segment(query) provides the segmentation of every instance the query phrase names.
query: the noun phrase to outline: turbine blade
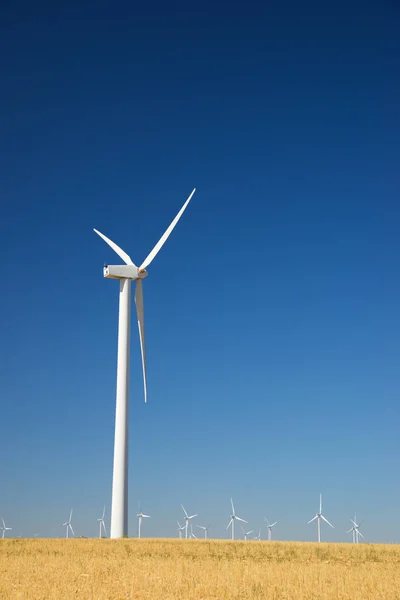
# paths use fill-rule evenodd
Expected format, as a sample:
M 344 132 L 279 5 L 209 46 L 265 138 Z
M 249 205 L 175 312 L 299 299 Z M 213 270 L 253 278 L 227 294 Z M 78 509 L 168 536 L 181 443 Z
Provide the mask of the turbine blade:
M 363 538 L 364 538 L 363 534 L 359 531 L 358 530 L 358 535 L 362 537 Z
M 188 517 L 188 514 L 185 509 L 183 505 L 181 505 L 182 508 L 184 512 L 186 517 Z
M 227 528 L 226 526 L 226 530 L 230 527 L 233 521 L 232 517 L 229 522 Z
M 104 520 L 106 507 L 104 506 L 102 517 L 102 520 Z
M 321 518 L 329 525 L 333 528 L 335 527 L 321 514 Z
M 131 259 L 128 254 L 124 252 L 121 248 L 106 236 L 97 230 L 95 229 L 93 230 L 111 247 L 114 251 L 127 265 L 131 265 L 136 266 Z
M 322 511 L 322 494 L 320 494 L 320 510 L 319 512 L 321 515 Z
M 187 518 L 191 519 L 198 516 L 198 514 L 195 514 L 190 516 Z
M 275 526 L 275 525 L 279 522 L 275 522 L 271 525 L 269 526 L 271 527 Z
M 145 518 L 151 518 L 149 515 L 143 514 L 142 513 L 142 517 Z
M 235 515 L 235 511 L 233 501 L 231 497 L 231 504 L 232 510 L 232 514 Z
M 347 531 L 345 532 L 348 533 L 349 533 L 353 531 L 353 528 L 352 528 Z
M 143 293 L 143 289 L 142 280 L 138 279 L 136 282 L 135 300 L 137 316 L 139 334 L 141 351 L 142 362 L 142 366 L 144 389 L 144 399 L 147 403 L 147 391 L 146 368 L 146 357 L 145 344 L 144 321 L 144 312 Z
M 248 523 L 247 521 L 243 519 L 236 516 L 235 515 L 236 520 L 246 523 Z
M 354 526 L 357 527 L 357 526 L 356 522 L 351 519 L 350 519 Z
M 73 529 L 71 523 L 69 523 L 69 528 L 70 526 L 71 531 L 75 538 L 75 534 Z
M 145 269 L 153 260 L 159 251 L 166 241 L 179 220 L 195 192 L 195 187 L 192 192 L 179 212 L 163 235 L 157 243 L 156 245 L 143 262 L 139 268 L 141 270 Z
M 71 509 L 69 520 L 70 522 L 72 518 L 73 509 Z
M 267 525 L 268 528 L 270 525 L 268 520 L 265 516 L 264 519 L 266 521 Z
M 309 521 L 308 524 L 312 523 L 314 520 L 318 518 L 317 514 L 316 516 Z

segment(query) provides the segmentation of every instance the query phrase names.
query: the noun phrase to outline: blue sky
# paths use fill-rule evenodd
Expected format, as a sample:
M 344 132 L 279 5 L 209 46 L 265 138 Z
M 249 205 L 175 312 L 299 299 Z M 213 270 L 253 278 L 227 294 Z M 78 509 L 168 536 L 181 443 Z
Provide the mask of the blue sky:
M 3 292 L 0 297 L 2 423 L 0 513 L 17 535 L 59 536 L 72 505 L 77 535 L 96 535 L 103 504 L 110 508 L 114 425 L 118 283 L 102 279 L 102 264 L 115 262 L 112 251 L 91 231 L 94 226 L 117 242 L 140 264 L 195 186 L 198 190 L 181 221 L 151 266 L 144 284 L 149 402 L 144 406 L 137 330 L 133 320 L 131 364 L 130 464 L 130 534 L 135 535 L 138 499 L 152 519 L 144 523 L 143 534 L 173 536 L 181 502 L 189 512 L 199 512 L 199 523 L 211 522 L 210 536 L 225 537 L 232 495 L 238 513 L 257 529 L 264 515 L 279 522 L 274 535 L 281 539 L 316 539 L 316 528 L 306 523 L 317 511 L 319 491 L 324 493 L 324 512 L 337 528 L 322 533 L 326 540 L 344 540 L 354 510 L 362 521 L 366 541 L 400 541 L 398 455 L 400 326 L 399 237 L 399 9 L 396 2 L 339 1 L 328 5 L 312 2 L 253 3 L 226 5 L 178 3 L 136 6 L 122 2 L 2 3 L 0 25 L 0 49 L 3 57 L 0 152 L 1 242 Z

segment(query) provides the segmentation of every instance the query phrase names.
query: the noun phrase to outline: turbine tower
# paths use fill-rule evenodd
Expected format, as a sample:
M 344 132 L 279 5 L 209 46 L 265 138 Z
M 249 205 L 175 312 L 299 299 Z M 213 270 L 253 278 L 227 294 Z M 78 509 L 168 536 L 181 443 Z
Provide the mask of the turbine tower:
M 317 520 L 317 522 L 318 542 L 322 541 L 321 540 L 320 529 L 320 523 L 321 519 L 327 523 L 330 527 L 334 528 L 334 527 L 322 514 L 322 494 L 320 494 L 320 506 L 319 511 L 320 512 L 316 513 L 315 517 L 311 519 L 308 523 L 309 524 L 315 520 Z
M 106 529 L 104 520 L 106 507 L 104 506 L 102 517 L 97 519 L 97 520 L 99 523 L 99 538 L 102 538 L 102 530 L 104 530 L 104 536 L 106 536 Z
M 66 539 L 68 539 L 69 535 L 69 530 L 71 531 L 74 537 L 75 537 L 75 534 L 71 524 L 73 509 L 71 508 L 69 519 L 62 525 L 66 527 Z
M 138 519 L 138 537 L 140 540 L 141 536 L 141 531 L 142 519 L 145 518 L 151 518 L 150 516 L 143 513 L 141 509 L 140 511 L 137 515 Z
M 139 267 L 135 265 L 128 254 L 106 236 L 95 229 L 94 230 L 115 252 L 123 261 L 125 265 L 106 265 L 103 272 L 105 278 L 120 280 L 118 339 L 117 379 L 116 392 L 116 408 L 113 475 L 111 522 L 110 538 L 119 538 L 128 536 L 128 419 L 129 395 L 130 324 L 131 286 L 132 281 L 136 281 L 135 299 L 140 341 L 144 387 L 144 398 L 147 402 L 146 364 L 144 326 L 144 314 L 142 281 L 148 274 L 146 270 L 166 241 L 182 215 L 194 193 L 194 189 L 173 221 L 148 256 Z
M 268 541 L 271 541 L 272 537 L 272 528 L 279 522 L 275 522 L 271 524 L 270 525 L 268 519 L 264 517 L 264 521 L 265 520 L 267 524 L 266 526 L 268 530 Z
M 226 529 L 227 531 L 230 526 L 231 526 L 232 530 L 232 540 L 236 539 L 235 538 L 234 535 L 235 535 L 234 531 L 235 527 L 235 520 L 237 520 L 247 524 L 248 523 L 244 519 L 240 518 L 236 515 L 232 498 L 231 499 L 232 513 L 231 518 Z
M 185 528 L 185 538 L 188 539 L 188 525 L 189 521 L 199 515 L 195 514 L 194 514 L 190 516 L 188 514 L 182 504 L 181 506 L 184 512 Z
M 3 517 L 2 520 L 2 526 L 0 526 L 0 530 L 2 530 L 2 540 L 3 538 L 4 540 L 6 531 L 10 531 L 13 529 L 11 528 L 6 526 Z

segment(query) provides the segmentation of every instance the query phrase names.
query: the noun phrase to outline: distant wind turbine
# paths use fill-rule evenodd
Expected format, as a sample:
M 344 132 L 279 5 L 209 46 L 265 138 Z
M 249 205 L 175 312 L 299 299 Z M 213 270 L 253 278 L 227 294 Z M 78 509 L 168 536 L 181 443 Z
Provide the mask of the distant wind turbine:
M 99 538 L 102 538 L 102 530 L 104 530 L 104 536 L 106 536 L 106 529 L 104 520 L 106 507 L 104 506 L 102 517 L 97 519 L 97 520 L 99 523 Z
M 258 535 L 257 535 L 252 539 L 260 541 L 261 539 L 261 529 L 260 527 Z
M 204 530 L 204 539 L 208 539 L 208 530 L 210 526 L 211 525 L 203 526 L 197 525 L 197 527 L 203 530 Z
M 266 526 L 268 530 L 268 541 L 271 541 L 272 537 L 272 528 L 279 522 L 275 522 L 271 524 L 270 525 L 268 519 L 264 517 L 264 521 L 265 520 L 267 524 Z
M 197 539 L 197 537 L 193 532 L 193 525 L 191 521 L 190 526 L 191 530 L 190 531 L 190 538 Z
M 309 524 L 315 520 L 317 520 L 317 522 L 318 542 L 322 541 L 321 540 L 320 529 L 320 523 L 321 519 L 327 523 L 330 527 L 334 528 L 334 527 L 322 514 L 322 494 L 320 494 L 320 506 L 319 511 L 320 512 L 316 513 L 315 517 L 311 519 L 308 523 Z
M 353 539 L 353 543 L 359 543 L 359 537 L 365 538 L 364 537 L 363 535 L 359 530 L 360 525 L 356 523 L 356 516 L 355 514 L 354 519 L 355 520 L 350 519 L 353 525 L 346 533 L 348 533 L 352 532 Z
M 146 361 L 144 327 L 143 280 L 148 274 L 146 269 L 152 262 L 168 238 L 178 222 L 195 192 L 195 188 L 160 239 L 139 267 L 135 265 L 129 255 L 105 235 L 95 229 L 94 230 L 113 250 L 125 264 L 121 265 L 108 265 L 104 266 L 103 274 L 105 278 L 120 280 L 119 305 L 118 343 L 116 399 L 116 407 L 112 495 L 111 525 L 110 538 L 116 538 L 126 537 L 128 533 L 128 430 L 130 358 L 130 327 L 131 283 L 136 280 L 135 300 L 141 352 L 144 389 L 144 400 L 147 401 Z
M 236 515 L 234 506 L 232 498 L 231 497 L 232 514 L 226 530 L 228 530 L 231 525 L 232 536 L 232 540 L 236 539 L 235 538 L 235 532 L 234 534 L 235 528 L 235 520 L 242 521 L 240 522 L 246 523 L 248 522 L 241 518 Z
M 181 505 L 182 508 L 184 512 L 185 528 L 185 537 L 187 540 L 188 536 L 188 526 L 189 520 L 190 520 L 198 516 L 197 513 L 190 516 L 188 514 L 185 509 L 183 505 Z
M 148 515 L 143 513 L 141 509 L 140 511 L 137 515 L 138 519 L 138 537 L 140 540 L 141 536 L 141 531 L 142 519 L 145 518 L 152 518 Z
M 2 530 L 2 540 L 3 538 L 4 540 L 6 531 L 10 531 L 13 529 L 11 528 L 6 526 L 5 523 L 4 519 L 2 517 L 2 526 L 0 526 L 0 530 Z
M 244 540 L 247 541 L 247 537 L 252 533 L 253 533 L 253 530 L 251 530 L 246 532 L 242 525 L 240 526 L 244 535 Z
M 66 539 L 68 539 L 69 535 L 69 530 L 71 531 L 74 537 L 75 537 L 75 534 L 71 524 L 73 509 L 71 509 L 69 519 L 62 525 L 66 527 Z
M 185 530 L 186 526 L 185 525 L 183 526 L 180 525 L 179 521 L 177 521 L 178 529 L 178 535 L 179 539 L 182 539 L 182 531 Z

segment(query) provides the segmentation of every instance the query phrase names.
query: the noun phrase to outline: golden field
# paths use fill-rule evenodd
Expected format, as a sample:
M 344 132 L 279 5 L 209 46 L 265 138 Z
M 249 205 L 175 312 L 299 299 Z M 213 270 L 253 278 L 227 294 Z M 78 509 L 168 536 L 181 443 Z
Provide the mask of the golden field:
M 201 600 L 251 600 L 363 600 L 400 599 L 400 546 L 388 545 L 263 542 L 146 539 L 112 540 L 79 539 L 61 540 L 7 540 L 0 540 L 0 599 L 44 599 L 124 600 L 139 598 L 143 600 Z

